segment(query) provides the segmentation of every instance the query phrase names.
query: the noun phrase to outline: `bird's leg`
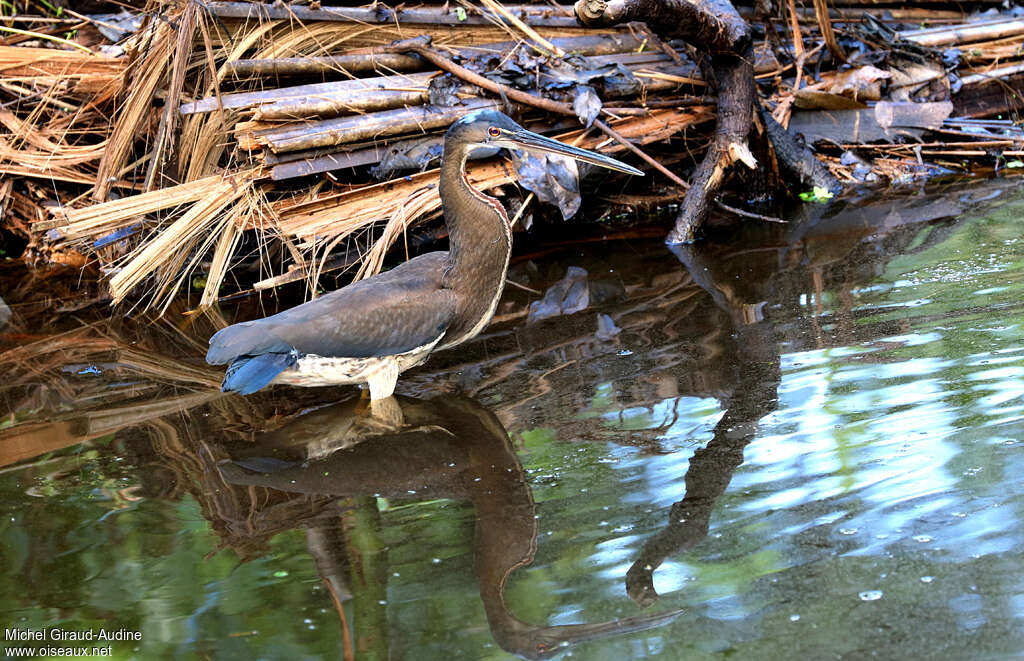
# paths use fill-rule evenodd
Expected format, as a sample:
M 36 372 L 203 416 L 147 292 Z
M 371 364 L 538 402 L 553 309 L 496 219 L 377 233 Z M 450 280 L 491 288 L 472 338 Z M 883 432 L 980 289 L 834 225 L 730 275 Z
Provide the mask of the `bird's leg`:
M 369 397 L 369 417 L 385 426 L 396 429 L 402 426 L 404 419 L 400 405 L 392 395 L 399 375 L 399 366 L 396 360 L 389 358 L 384 358 L 376 371 L 367 378 Z M 358 408 L 362 409 L 362 400 Z M 365 399 L 366 390 L 362 395 Z
M 371 400 L 377 400 L 391 397 L 394 392 L 395 387 L 399 374 L 398 362 L 391 358 L 383 359 L 379 368 L 371 375 L 367 378 Z

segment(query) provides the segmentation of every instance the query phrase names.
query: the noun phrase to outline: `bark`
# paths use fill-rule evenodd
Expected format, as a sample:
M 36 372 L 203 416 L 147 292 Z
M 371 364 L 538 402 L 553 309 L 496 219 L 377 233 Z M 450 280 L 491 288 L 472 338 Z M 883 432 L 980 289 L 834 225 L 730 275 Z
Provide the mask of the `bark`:
M 824 188 L 833 193 L 838 193 L 841 188 L 840 183 L 832 176 L 827 167 L 814 156 L 810 149 L 802 145 L 766 111 L 762 111 L 761 115 L 768 137 L 771 142 L 780 165 L 802 182 L 809 185 Z
M 607 26 L 641 19 L 657 32 L 680 37 L 709 54 L 709 64 L 718 92 L 718 121 L 711 145 L 693 177 L 674 227 L 667 237 L 668 243 L 688 243 L 695 240 L 697 232 L 707 217 L 710 205 L 725 179 L 729 167 L 736 161 L 742 161 L 751 168 L 757 165 L 747 146 L 746 139 L 752 125 L 754 94 L 753 54 L 750 28 L 727 0 L 579 0 L 575 6 L 578 18 L 585 24 L 592 26 Z
M 658 32 L 667 32 L 714 53 L 738 54 L 744 52 L 751 42 L 750 28 L 727 0 L 579 0 L 576 5 L 577 17 L 587 26 L 610 26 L 633 21 L 642 21 Z

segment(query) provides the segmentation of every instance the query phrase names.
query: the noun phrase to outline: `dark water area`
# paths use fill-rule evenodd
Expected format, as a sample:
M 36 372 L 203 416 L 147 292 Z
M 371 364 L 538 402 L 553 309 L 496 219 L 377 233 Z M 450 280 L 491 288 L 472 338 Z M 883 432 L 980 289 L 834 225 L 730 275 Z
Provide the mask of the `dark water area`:
M 989 181 L 885 196 L 868 195 L 829 208 L 809 206 L 784 226 L 748 226 L 741 236 L 670 249 L 656 239 L 577 240 L 517 255 L 494 323 L 480 337 L 403 375 L 389 419 L 371 415 L 357 388 L 273 389 L 246 398 L 219 393 L 222 371 L 203 363 L 206 339 L 218 326 L 260 313 L 250 302 L 222 305 L 219 318 L 185 315 L 187 301 L 173 307 L 162 321 L 113 317 L 104 306 L 81 307 L 96 292 L 76 280 L 34 279 L 9 263 L 0 268 L 0 293 L 11 311 L 0 332 L 0 611 L 11 655 L 9 632 L 129 632 L 136 640 L 79 643 L 19 642 L 19 646 L 109 645 L 113 658 L 394 659 L 725 659 L 806 658 L 1012 659 L 1024 657 L 1024 239 L 1024 197 L 1015 181 Z

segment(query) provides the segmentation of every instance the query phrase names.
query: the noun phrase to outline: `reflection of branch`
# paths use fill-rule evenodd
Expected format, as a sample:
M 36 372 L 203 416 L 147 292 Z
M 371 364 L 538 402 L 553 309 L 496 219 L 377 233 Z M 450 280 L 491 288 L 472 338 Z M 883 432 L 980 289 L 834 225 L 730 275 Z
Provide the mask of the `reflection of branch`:
M 121 431 L 126 428 L 149 422 L 166 415 L 198 406 L 225 397 L 220 391 L 207 391 L 197 393 L 163 398 L 120 407 L 69 413 L 65 416 L 51 416 L 46 422 L 27 422 L 0 431 L 0 466 L 6 465 Z
M 626 588 L 630 598 L 644 608 L 658 599 L 653 586 L 653 572 L 669 556 L 688 549 L 700 542 L 708 533 L 710 515 L 719 497 L 724 493 L 730 482 L 734 471 L 742 462 L 744 448 L 753 439 L 756 427 L 745 420 L 735 420 L 728 410 L 714 429 L 714 437 L 705 448 L 697 451 L 692 458 L 685 477 L 686 491 L 684 499 L 671 507 L 668 526 L 646 542 L 639 556 L 626 574 Z
M 689 246 L 673 246 L 672 250 L 686 266 L 695 282 L 708 292 L 715 304 L 729 315 L 737 335 L 735 362 L 740 366 L 736 390 L 722 404 L 724 414 L 714 429 L 712 439 L 705 448 L 697 451 L 692 458 L 685 477 L 686 489 L 684 499 L 671 506 L 668 525 L 648 541 L 626 575 L 626 592 L 639 606 L 648 606 L 658 599 L 653 584 L 653 573 L 669 556 L 693 547 L 708 534 L 710 516 L 717 501 L 727 489 L 736 468 L 742 463 L 744 447 L 755 437 L 758 421 L 777 407 L 777 388 L 781 378 L 778 347 L 771 324 L 744 313 L 752 307 L 760 309 L 760 303 L 750 304 L 738 299 L 729 285 L 728 275 L 717 268 L 723 262 L 709 259 L 706 250 Z
M 742 463 L 744 447 L 755 437 L 758 420 L 776 408 L 777 388 L 781 378 L 777 348 L 772 327 L 764 322 L 738 330 L 738 357 L 740 368 L 737 390 L 723 405 L 725 412 L 713 431 L 713 437 L 707 446 L 694 454 L 685 477 L 686 491 L 684 499 L 671 507 L 668 526 L 649 540 L 644 546 L 639 557 L 627 573 L 626 586 L 629 597 L 642 606 L 648 606 L 658 598 L 653 586 L 653 572 L 668 556 L 693 547 L 708 534 L 709 519 L 716 503 L 728 487 L 735 469 Z

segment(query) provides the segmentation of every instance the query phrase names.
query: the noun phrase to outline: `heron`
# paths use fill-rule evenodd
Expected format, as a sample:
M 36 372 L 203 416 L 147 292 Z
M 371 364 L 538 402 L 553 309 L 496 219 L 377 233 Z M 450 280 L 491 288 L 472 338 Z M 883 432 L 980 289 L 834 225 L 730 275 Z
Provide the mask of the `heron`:
M 440 168 L 439 194 L 450 243 L 449 250 L 425 253 L 381 274 L 355 282 L 275 315 L 228 326 L 212 336 L 206 359 L 211 365 L 228 364 L 221 390 L 250 394 L 274 383 L 301 386 L 368 384 L 371 402 L 392 396 L 399 374 L 423 362 L 432 352 L 450 348 L 475 337 L 492 319 L 503 289 L 512 246 L 512 227 L 502 203 L 472 186 L 464 170 L 468 157 L 481 150 L 493 152 L 501 148 L 564 155 L 577 160 L 624 173 L 642 176 L 644 172 L 610 157 L 553 140 L 523 128 L 506 115 L 493 109 L 473 112 L 454 122 L 446 133 Z

